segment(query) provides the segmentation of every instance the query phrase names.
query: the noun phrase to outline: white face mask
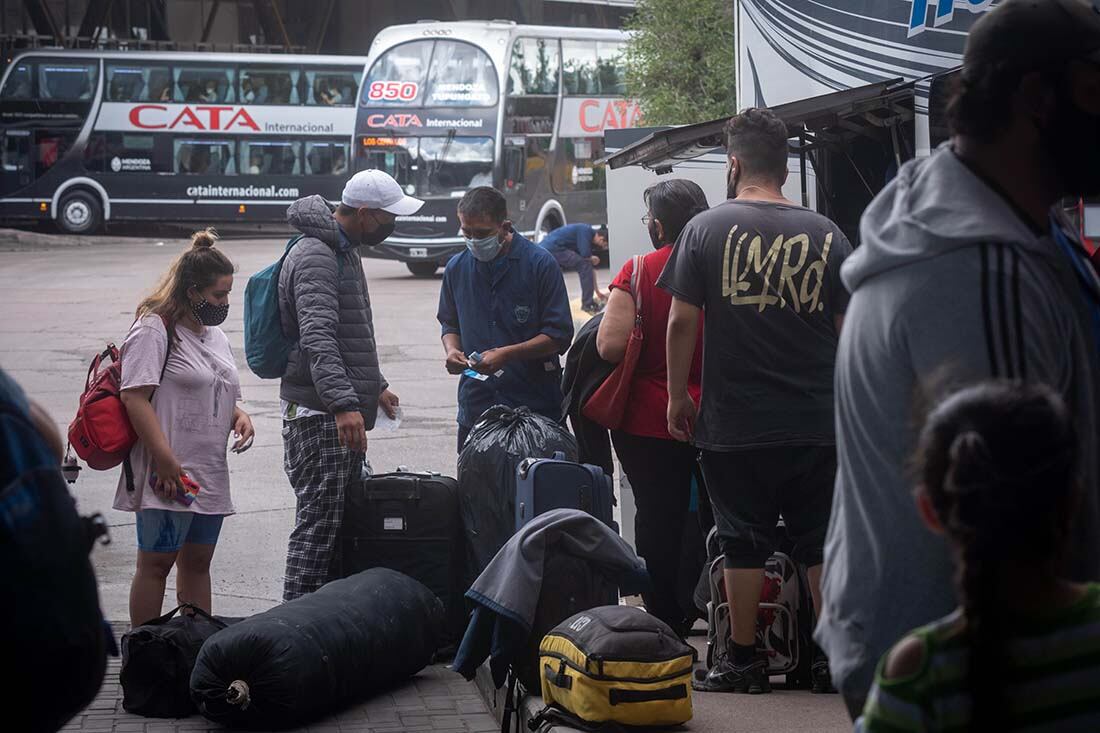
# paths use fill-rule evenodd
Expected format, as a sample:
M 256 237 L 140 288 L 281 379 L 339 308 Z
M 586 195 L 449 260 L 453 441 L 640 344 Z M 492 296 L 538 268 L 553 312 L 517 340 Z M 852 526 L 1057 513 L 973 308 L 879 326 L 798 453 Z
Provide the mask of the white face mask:
M 489 262 L 495 259 L 499 254 L 503 244 L 499 241 L 498 234 L 495 233 L 487 237 L 479 239 L 475 239 L 465 238 L 465 243 L 467 248 L 474 258 L 482 262 Z

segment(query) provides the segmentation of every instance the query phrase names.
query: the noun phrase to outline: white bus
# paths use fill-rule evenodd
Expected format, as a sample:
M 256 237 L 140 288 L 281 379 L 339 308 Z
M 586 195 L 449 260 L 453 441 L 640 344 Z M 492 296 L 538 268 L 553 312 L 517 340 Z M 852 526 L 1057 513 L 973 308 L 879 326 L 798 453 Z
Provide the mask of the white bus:
M 7 67 L 0 89 L 0 221 L 54 220 L 67 233 L 91 233 L 107 221 L 156 220 L 211 222 L 284 222 L 286 207 L 301 195 L 316 193 L 335 201 L 349 172 L 356 100 L 365 58 L 350 57 L 198 53 L 39 50 L 20 55 Z
M 623 31 L 519 25 L 503 21 L 474 22 L 427 22 L 389 27 L 378 34 L 370 50 L 360 93 L 355 142 L 355 168 L 381 168 L 395 177 L 409 193 L 427 202 L 417 215 L 399 218 L 395 235 L 365 255 L 403 260 L 414 274 L 427 277 L 463 247 L 455 210 L 457 201 L 470 187 L 492 185 L 505 193 L 516 229 L 533 238 L 572 221 L 599 224 L 606 222 L 605 169 L 595 162 L 603 156 L 603 131 L 633 127 L 640 123 L 639 106 L 626 98 L 621 63 L 626 35 Z

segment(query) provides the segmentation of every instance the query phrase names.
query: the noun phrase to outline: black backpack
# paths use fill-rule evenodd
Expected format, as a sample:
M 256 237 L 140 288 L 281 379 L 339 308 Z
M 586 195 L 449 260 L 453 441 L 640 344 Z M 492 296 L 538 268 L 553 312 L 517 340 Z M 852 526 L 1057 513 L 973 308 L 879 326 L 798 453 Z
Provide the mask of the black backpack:
M 197 711 L 190 695 L 190 678 L 200 650 L 206 639 L 240 619 L 218 619 L 192 604 L 183 604 L 166 614 L 133 629 L 122 637 L 122 664 L 120 679 L 123 690 L 123 708 L 128 712 L 148 717 L 167 718 L 187 717 Z
M 520 657 L 513 662 L 509 675 L 502 731 L 508 731 L 513 714 L 518 717 L 518 680 L 529 694 L 541 695 L 541 672 L 539 664 L 539 650 L 543 637 L 565 620 L 582 611 L 618 603 L 618 586 L 603 575 L 598 565 L 584 558 L 551 550 L 544 561 L 543 582 L 532 627 Z

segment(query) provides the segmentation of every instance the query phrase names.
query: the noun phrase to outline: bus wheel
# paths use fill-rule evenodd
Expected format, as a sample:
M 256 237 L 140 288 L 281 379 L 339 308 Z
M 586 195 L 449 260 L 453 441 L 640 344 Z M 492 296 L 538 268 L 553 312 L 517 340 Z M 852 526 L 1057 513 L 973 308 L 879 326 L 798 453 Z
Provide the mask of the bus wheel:
M 557 218 L 553 215 L 547 215 L 540 224 L 536 236 L 536 243 L 540 242 L 552 231 L 560 227 L 561 225 Z
M 59 211 L 57 222 L 61 230 L 70 234 L 87 234 L 98 230 L 102 221 L 102 207 L 97 197 L 87 191 L 79 190 L 65 195 L 60 202 Z
M 406 263 L 409 270 L 415 277 L 422 278 L 427 278 L 434 277 L 438 269 L 438 263 L 429 261 L 430 262 L 410 262 Z

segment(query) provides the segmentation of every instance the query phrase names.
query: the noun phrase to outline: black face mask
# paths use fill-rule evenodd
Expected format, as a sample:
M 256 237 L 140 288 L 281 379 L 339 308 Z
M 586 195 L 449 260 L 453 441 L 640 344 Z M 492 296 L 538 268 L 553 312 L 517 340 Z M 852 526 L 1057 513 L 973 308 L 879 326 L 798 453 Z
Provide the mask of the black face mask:
M 374 247 L 382 243 L 392 235 L 396 227 L 396 221 L 391 221 L 381 224 L 376 217 L 374 222 L 379 225 L 375 230 L 368 232 L 364 231 L 360 237 L 360 243 L 365 246 Z
M 727 176 L 727 199 L 735 199 L 737 196 L 737 189 L 739 182 L 739 175 L 734 176 L 734 170 L 732 167 L 728 169 Z
M 202 324 L 206 326 L 217 326 L 221 324 L 226 320 L 229 310 L 229 304 L 221 305 L 213 305 L 204 299 L 198 303 L 191 303 L 191 310 L 196 319 Z
M 660 232 L 657 225 L 657 221 L 651 218 L 647 226 L 652 245 L 655 250 L 661 249 L 664 245 L 664 244 L 661 240 Z
M 1100 194 L 1100 117 L 1089 114 L 1078 107 L 1063 84 L 1059 85 L 1056 116 L 1052 123 L 1042 130 L 1043 145 L 1051 159 L 1063 185 L 1065 194 L 1074 197 L 1089 198 Z

